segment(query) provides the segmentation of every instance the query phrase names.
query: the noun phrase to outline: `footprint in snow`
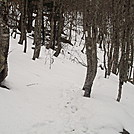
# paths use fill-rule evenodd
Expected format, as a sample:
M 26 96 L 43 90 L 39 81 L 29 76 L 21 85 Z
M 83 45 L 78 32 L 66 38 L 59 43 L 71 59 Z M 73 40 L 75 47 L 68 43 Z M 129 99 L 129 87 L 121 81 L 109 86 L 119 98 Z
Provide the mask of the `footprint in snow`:
M 70 107 L 71 102 L 67 102 L 65 106 L 63 107 L 68 108 L 70 108 L 72 113 L 74 113 L 79 110 L 78 109 L 76 106 L 72 105 Z
M 74 113 L 78 111 L 78 108 L 75 106 L 71 106 L 71 112 Z

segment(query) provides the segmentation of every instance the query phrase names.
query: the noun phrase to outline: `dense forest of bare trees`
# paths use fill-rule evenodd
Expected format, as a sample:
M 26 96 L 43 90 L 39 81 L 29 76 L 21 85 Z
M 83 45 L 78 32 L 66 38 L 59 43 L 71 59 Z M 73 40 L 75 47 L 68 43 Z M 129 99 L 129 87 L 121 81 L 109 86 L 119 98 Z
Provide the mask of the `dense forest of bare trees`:
M 84 47 L 87 58 L 87 73 L 83 89 L 85 92 L 84 97 L 90 97 L 93 83 L 97 72 L 97 46 L 99 43 L 99 47 L 104 53 L 104 64 L 100 66 L 105 72 L 105 78 L 110 76 L 111 72 L 119 77 L 119 87 L 118 92 L 117 101 L 120 101 L 122 92 L 122 87 L 124 83 L 129 81 L 134 84 L 134 68 L 133 66 L 134 56 L 134 0 L 71 0 L 0 0 L 0 41 L 0 83 L 4 80 L 7 75 L 7 61 L 9 42 L 9 31 L 11 31 L 11 35 L 16 39 L 16 34 L 20 34 L 19 44 L 24 45 L 24 53 L 28 52 L 27 51 L 27 33 L 33 37 L 33 43 L 34 47 L 33 60 L 40 57 L 40 53 L 41 47 L 44 46 L 48 49 L 52 49 L 55 51 L 54 56 L 58 57 L 61 51 L 62 47 L 62 43 L 66 43 L 69 45 L 76 45 L 71 43 L 72 35 L 72 31 L 75 31 L 77 35 L 77 27 L 80 26 L 82 27 L 83 35 L 85 42 Z

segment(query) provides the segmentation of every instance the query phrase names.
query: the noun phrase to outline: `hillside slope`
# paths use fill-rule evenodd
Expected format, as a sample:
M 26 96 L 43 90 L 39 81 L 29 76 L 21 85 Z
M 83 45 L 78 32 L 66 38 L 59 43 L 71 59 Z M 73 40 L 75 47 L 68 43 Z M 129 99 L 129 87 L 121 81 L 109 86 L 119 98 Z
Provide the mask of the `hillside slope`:
M 6 85 L 11 89 L 9 91 L 0 87 L 0 134 L 118 134 L 123 131 L 123 128 L 130 132 L 130 134 L 134 134 L 134 86 L 128 83 L 124 85 L 122 101 L 119 104 L 116 100 L 118 86 L 118 82 L 117 77 L 113 75 L 109 79 L 104 79 L 104 72 L 98 68 L 98 71 L 93 88 L 92 97 L 90 98 L 83 98 L 83 92 L 81 89 L 85 79 L 86 68 L 79 64 L 72 62 L 65 57 L 65 55 L 62 55 L 58 58 L 52 58 L 51 52 L 43 48 L 41 58 L 35 61 L 31 60 L 32 58 L 32 50 L 30 45 L 28 51 L 25 55 L 22 51 L 23 47 L 17 44 L 16 40 L 11 39 L 11 43 L 9 55 L 9 75 L 4 83 Z M 30 39 L 28 44 L 32 44 Z

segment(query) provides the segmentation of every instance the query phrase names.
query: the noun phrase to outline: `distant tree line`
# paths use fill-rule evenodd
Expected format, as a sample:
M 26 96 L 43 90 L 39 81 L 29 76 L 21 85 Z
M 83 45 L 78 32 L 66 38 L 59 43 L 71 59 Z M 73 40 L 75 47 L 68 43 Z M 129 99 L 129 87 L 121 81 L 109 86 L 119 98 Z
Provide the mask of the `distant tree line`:
M 7 75 L 7 61 L 9 41 L 9 31 L 12 30 L 11 34 L 15 39 L 17 34 L 21 35 L 18 44 L 24 45 L 24 53 L 28 52 L 27 51 L 27 32 L 33 39 L 34 48 L 33 59 L 39 58 L 40 54 L 41 47 L 44 46 L 48 49 L 52 49 L 55 51 L 54 56 L 58 57 L 62 49 L 62 43 L 67 43 L 70 45 L 76 45 L 71 43 L 72 35 L 72 31 L 75 31 L 77 35 L 77 30 L 78 26 L 82 26 L 83 30 L 83 36 L 85 43 L 82 52 L 83 52 L 85 48 L 85 53 L 87 57 L 87 73 L 83 89 L 85 91 L 84 96 L 90 98 L 92 86 L 97 72 L 97 44 L 99 44 L 99 48 L 104 51 L 103 64 L 101 67 L 105 72 L 105 78 L 112 73 L 119 76 L 119 88 L 118 92 L 117 101 L 120 101 L 122 92 L 122 87 L 124 83 L 128 81 L 134 84 L 134 68 L 133 66 L 134 56 L 134 0 L 71 0 L 0 0 L 0 41 L 0 83 L 4 80 Z

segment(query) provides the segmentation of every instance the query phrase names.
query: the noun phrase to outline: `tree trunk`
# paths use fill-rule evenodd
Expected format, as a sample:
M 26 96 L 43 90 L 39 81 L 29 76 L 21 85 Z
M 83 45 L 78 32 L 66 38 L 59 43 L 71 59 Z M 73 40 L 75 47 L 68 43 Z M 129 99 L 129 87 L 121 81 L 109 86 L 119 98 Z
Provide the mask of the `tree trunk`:
M 26 32 L 27 27 L 26 29 L 28 15 L 27 12 L 28 14 L 28 0 L 25 0 L 25 9 L 24 7 L 25 11 L 25 14 L 24 12 L 25 16 L 24 29 L 24 38 L 25 42 L 24 47 L 24 53 L 26 53 L 27 49 L 27 30 Z
M 20 8 L 21 14 L 19 24 L 19 26 L 21 34 L 20 35 L 20 39 L 18 43 L 22 45 L 24 40 L 25 40 L 25 1 L 23 0 L 21 2 L 21 7 Z
M 124 29 L 124 32 L 122 34 L 123 38 L 122 39 L 122 43 L 121 52 L 122 52 L 119 65 L 119 87 L 117 101 L 120 102 L 122 93 L 122 87 L 124 83 L 125 81 L 126 83 L 126 66 L 125 68 L 126 64 L 125 66 L 126 62 L 125 45 L 125 36 L 126 32 Z
M 47 49 L 52 48 L 54 49 L 55 45 L 54 47 L 55 43 L 55 33 L 54 35 L 55 29 L 55 18 L 54 20 L 55 16 L 55 0 L 53 2 L 52 12 L 51 10 L 50 17 L 50 39 L 49 44 L 46 45 L 46 47 Z
M 35 47 L 34 51 L 33 60 L 36 60 L 34 59 L 39 58 L 41 46 L 41 40 L 42 42 L 41 35 L 42 21 L 42 17 L 43 13 L 42 15 L 43 9 L 43 0 L 40 0 L 38 4 L 37 15 L 35 20 L 35 24 L 34 39 Z
M 107 64 L 106 59 L 106 53 L 107 55 L 106 46 L 105 42 L 106 44 L 106 42 L 104 40 L 103 44 L 104 54 L 103 58 L 104 64 L 105 74 L 105 78 L 107 78 L 108 72 L 107 65 L 106 62 Z
M 3 16 L 0 12 L 0 83 L 5 79 L 8 73 L 7 56 L 8 57 L 9 42 L 9 29 L 7 25 L 6 26 L 7 21 L 6 23 L 7 20 L 4 20 Z M 0 8 L 2 8 L 1 5 Z
M 117 31 L 113 33 L 115 34 L 114 37 L 115 35 L 114 40 L 114 48 L 113 57 L 113 61 L 112 74 L 113 72 L 116 76 L 118 73 L 118 66 L 119 52 L 119 39 L 118 34 L 120 34 L 116 32 L 119 30 L 114 30 Z
M 92 13 L 87 10 L 86 8 L 88 8 L 86 2 L 90 2 L 88 1 L 85 2 L 85 7 L 86 7 L 83 13 L 83 23 L 84 31 L 86 32 L 85 35 L 85 42 L 86 48 L 87 64 L 87 72 L 85 82 L 83 88 L 83 90 L 85 90 L 84 96 L 86 97 L 90 97 L 91 93 L 91 90 L 93 83 L 95 77 L 97 72 L 97 48 L 96 43 L 97 39 L 96 41 L 97 30 L 95 22 L 95 15 L 92 11 Z M 93 18 L 92 19 L 92 21 L 88 21 L 91 19 L 89 17 Z
M 58 25 L 56 38 L 57 40 L 57 48 L 55 53 L 54 54 L 55 57 L 59 57 L 57 56 L 59 55 L 62 48 L 61 44 L 61 40 L 62 26 L 62 21 L 63 23 L 62 18 L 63 20 L 62 13 L 62 1 L 59 6 L 59 16 Z
M 32 27 L 33 17 L 33 9 L 32 5 L 33 7 L 32 2 L 28 1 L 28 13 L 27 11 L 28 18 L 27 31 L 29 33 L 33 32 L 32 31 Z
M 86 49 L 87 63 L 87 71 L 85 83 L 83 88 L 85 91 L 84 96 L 86 97 L 90 97 L 91 93 L 91 90 L 93 83 L 95 77 L 97 72 L 97 51 L 96 44 L 95 40 L 90 37 L 90 31 L 88 31 L 88 38 L 87 36 L 85 41 L 86 45 Z

